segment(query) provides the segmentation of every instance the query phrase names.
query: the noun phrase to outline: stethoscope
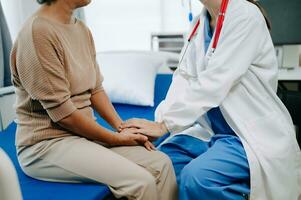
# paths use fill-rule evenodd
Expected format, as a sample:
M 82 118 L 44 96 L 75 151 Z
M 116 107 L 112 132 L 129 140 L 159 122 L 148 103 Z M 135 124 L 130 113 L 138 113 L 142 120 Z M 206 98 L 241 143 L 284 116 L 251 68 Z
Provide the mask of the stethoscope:
M 213 41 L 212 49 L 211 50 L 211 54 L 213 54 L 217 46 L 219 40 L 225 17 L 225 16 L 229 2 L 229 0 L 223 0 L 221 4 L 220 10 L 217 22 L 216 29 Z M 188 75 L 186 71 L 183 69 L 181 69 L 181 66 L 184 58 L 187 52 L 187 50 L 190 45 L 192 40 L 196 34 L 197 31 L 200 25 L 200 19 L 197 21 L 189 36 L 183 52 L 178 65 L 179 72 L 186 76 L 190 76 L 191 77 L 193 75 Z M 194 76 L 193 76 L 194 78 L 196 77 Z

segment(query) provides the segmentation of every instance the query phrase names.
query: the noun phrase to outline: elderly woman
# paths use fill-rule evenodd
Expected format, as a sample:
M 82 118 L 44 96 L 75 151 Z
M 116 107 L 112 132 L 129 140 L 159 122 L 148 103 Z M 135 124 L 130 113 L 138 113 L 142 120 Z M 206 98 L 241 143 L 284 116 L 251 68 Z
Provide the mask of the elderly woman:
M 85 6 L 91 2 L 87 0 L 37 0 L 42 6 L 25 24 L 18 37 L 13 48 L 11 58 L 11 69 L 13 77 L 13 83 L 16 89 L 17 100 L 16 104 L 18 123 L 16 142 L 18 157 L 21 167 L 26 174 L 34 178 L 47 181 L 54 181 L 75 183 L 80 182 L 94 182 L 107 184 L 116 197 L 125 197 L 129 199 L 157 199 L 172 200 L 177 199 L 177 188 L 174 171 L 171 163 L 167 156 L 157 151 L 150 151 L 153 147 L 145 135 L 134 134 L 134 129 L 127 129 L 120 133 L 114 133 L 97 124 L 93 115 L 92 107 L 115 129 L 123 122 L 116 112 L 102 87 L 102 78 L 95 57 L 95 50 L 92 36 L 88 28 L 80 21 L 72 17 L 73 11 L 77 8 Z

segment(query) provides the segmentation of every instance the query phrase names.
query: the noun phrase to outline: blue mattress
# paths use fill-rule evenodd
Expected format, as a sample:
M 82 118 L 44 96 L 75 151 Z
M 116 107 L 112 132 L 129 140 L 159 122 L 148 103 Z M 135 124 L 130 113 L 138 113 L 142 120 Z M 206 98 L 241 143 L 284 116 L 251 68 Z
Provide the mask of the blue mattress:
M 19 165 L 17 160 L 15 147 L 14 143 L 15 139 L 16 124 L 12 123 L 3 133 L 0 133 L 0 146 L 9 156 L 13 162 L 15 166 L 19 179 L 24 200 L 76 200 L 90 200 L 113 199 L 112 195 L 108 187 L 104 185 L 98 184 L 75 184 L 57 183 L 41 181 L 31 178 L 25 175 L 22 171 Z M 155 107 L 145 107 L 128 105 L 118 104 L 114 104 L 117 111 L 124 120 L 134 117 L 139 118 L 143 118 L 153 120 L 154 116 L 154 111 L 157 106 L 165 97 L 168 89 L 171 82 L 172 76 L 170 75 L 158 75 L 156 79 L 155 94 Z M 108 124 L 107 124 L 97 115 L 97 121 L 105 127 L 109 128 Z M 159 143 L 165 138 L 162 138 L 155 142 Z

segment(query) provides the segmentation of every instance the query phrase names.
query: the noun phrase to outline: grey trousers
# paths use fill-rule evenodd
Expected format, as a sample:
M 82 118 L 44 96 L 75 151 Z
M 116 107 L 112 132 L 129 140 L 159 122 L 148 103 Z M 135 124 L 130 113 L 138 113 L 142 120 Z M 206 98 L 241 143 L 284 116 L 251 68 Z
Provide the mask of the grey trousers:
M 44 141 L 29 147 L 22 147 L 17 149 L 19 162 L 23 170 L 27 175 L 40 180 L 59 182 L 67 182 L 74 183 L 91 182 L 107 184 L 116 198 L 125 197 L 130 200 L 134 199 L 153 200 L 177 200 L 177 187 L 175 175 L 171 162 L 166 155 L 158 151 L 147 151 L 143 146 L 126 147 L 128 146 L 121 147 L 107 148 L 102 145 L 77 136 L 68 137 Z

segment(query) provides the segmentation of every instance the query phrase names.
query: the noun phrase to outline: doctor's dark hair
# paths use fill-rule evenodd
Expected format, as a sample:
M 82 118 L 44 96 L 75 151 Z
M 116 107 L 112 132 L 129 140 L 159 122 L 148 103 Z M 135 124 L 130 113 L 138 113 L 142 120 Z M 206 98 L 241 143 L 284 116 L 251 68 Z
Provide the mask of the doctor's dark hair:
M 40 4 L 45 4 L 50 5 L 57 0 L 38 0 L 36 1 Z
M 268 29 L 271 31 L 272 27 L 271 21 L 269 19 L 267 13 L 263 7 L 262 7 L 258 1 L 259 0 L 246 0 L 249 2 L 255 5 L 259 8 L 265 19 Z

